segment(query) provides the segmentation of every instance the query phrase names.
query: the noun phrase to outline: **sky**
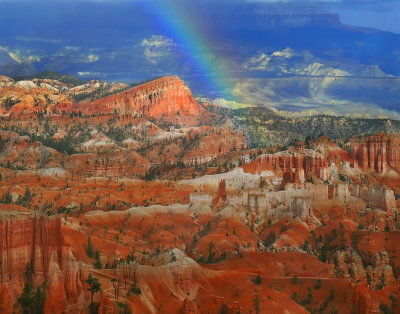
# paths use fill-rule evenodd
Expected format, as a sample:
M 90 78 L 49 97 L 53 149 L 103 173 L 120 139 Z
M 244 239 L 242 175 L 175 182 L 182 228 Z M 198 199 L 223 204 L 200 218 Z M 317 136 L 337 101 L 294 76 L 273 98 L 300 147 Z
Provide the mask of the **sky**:
M 320 1 L 308 0 L 207 0 L 185 0 L 184 3 L 192 3 L 196 2 L 209 3 L 213 3 L 217 2 L 224 3 L 240 2 L 261 3 L 297 3 L 319 3 L 324 5 L 330 12 L 334 12 L 340 14 L 341 20 L 347 24 L 380 29 L 400 33 L 400 23 L 397 22 L 400 15 L 400 1 L 396 0 L 327 0 Z M 69 2 L 76 1 L 74 2 L 105 3 L 111 3 L 116 4 L 138 2 L 142 0 L 52 0 L 53 3 Z M 0 3 L 18 3 L 21 7 L 23 11 L 23 5 L 30 2 L 47 2 L 44 0 L 0 0 Z M 179 0 L 163 0 L 166 2 L 183 2 Z M 145 0 L 151 2 L 154 0 Z
M 385 0 L 381 1 L 369 0 L 352 0 L 348 1 L 332 1 L 325 3 L 326 7 L 329 11 L 339 13 L 342 22 L 346 24 L 366 27 L 389 31 L 396 33 L 400 33 L 400 24 L 398 20 L 400 16 L 400 1 L 394 0 Z
M 185 80 L 195 95 L 216 98 L 220 97 L 233 101 L 304 110 L 334 111 L 342 114 L 347 111 L 368 113 L 373 111 L 382 114 L 400 113 L 400 107 L 397 102 L 400 97 L 400 25 L 397 21 L 400 14 L 400 0 L 342 0 L 308 1 L 286 0 L 78 0 L 0 0 L 0 75 L 27 76 L 46 70 L 75 75 L 84 80 L 97 79 L 130 83 L 165 75 L 178 75 Z M 356 27 L 374 28 L 369 30 Z

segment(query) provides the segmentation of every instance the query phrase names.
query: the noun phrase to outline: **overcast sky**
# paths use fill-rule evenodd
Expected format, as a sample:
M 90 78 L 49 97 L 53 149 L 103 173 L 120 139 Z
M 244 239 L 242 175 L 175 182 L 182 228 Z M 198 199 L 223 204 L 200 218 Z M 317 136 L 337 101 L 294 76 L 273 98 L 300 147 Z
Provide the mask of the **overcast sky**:
M 191 2 L 201 3 L 225 2 L 230 3 L 235 2 L 254 2 L 273 3 L 277 4 L 282 3 L 294 3 L 298 4 L 309 3 L 317 3 L 321 4 L 331 12 L 339 14 L 343 23 L 351 25 L 367 27 L 390 31 L 396 33 L 400 33 L 400 25 L 399 21 L 400 13 L 400 0 L 322 0 L 318 1 L 310 0 L 185 0 L 184 3 L 187 4 Z M 69 2 L 73 1 L 77 2 L 108 3 L 112 3 L 116 5 L 120 2 L 131 3 L 137 1 L 155 2 L 158 0 L 52 0 L 53 5 L 57 2 Z M 0 3 L 9 2 L 20 3 L 23 11 L 23 4 L 27 2 L 38 2 L 41 0 L 0 0 Z M 178 2 L 183 0 L 161 0 L 165 2 Z

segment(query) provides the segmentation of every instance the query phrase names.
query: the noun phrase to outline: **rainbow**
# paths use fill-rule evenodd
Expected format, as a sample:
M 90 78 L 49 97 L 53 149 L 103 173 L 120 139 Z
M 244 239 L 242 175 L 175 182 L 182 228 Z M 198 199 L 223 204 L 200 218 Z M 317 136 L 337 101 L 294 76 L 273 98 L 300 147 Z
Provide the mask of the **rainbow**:
M 218 59 L 209 42 L 203 33 L 198 30 L 198 28 L 182 9 L 180 5 L 173 0 L 155 0 L 153 1 L 148 1 L 147 7 L 152 23 L 164 32 L 166 36 L 173 39 L 175 43 L 187 49 L 187 57 L 191 64 L 196 70 L 196 74 L 201 76 L 206 82 L 207 89 L 212 93 L 224 97 L 231 98 L 231 94 L 232 86 L 225 72 L 218 63 Z

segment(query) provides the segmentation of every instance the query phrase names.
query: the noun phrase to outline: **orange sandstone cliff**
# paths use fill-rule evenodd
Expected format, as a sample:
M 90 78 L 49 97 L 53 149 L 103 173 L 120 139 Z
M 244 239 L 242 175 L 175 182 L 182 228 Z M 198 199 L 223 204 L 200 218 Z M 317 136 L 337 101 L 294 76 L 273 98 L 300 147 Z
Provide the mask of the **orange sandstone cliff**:
M 64 244 L 62 239 L 60 218 L 50 218 L 42 216 L 36 216 L 29 214 L 18 214 L 14 212 L 0 217 L 0 230 L 1 234 L 0 243 L 0 285 L 2 293 L 2 298 L 11 304 L 15 304 L 22 291 L 29 275 L 33 285 L 40 286 L 45 283 L 46 294 L 45 313 L 63 312 L 69 302 L 74 303 L 85 289 L 83 287 L 83 279 L 80 266 L 72 254 L 69 246 Z
M 352 165 L 358 167 L 363 170 L 372 170 L 380 173 L 385 172 L 392 168 L 398 172 L 400 172 L 400 137 L 398 136 L 382 134 L 378 134 L 370 137 L 365 141 L 360 143 L 353 143 L 351 155 L 352 155 L 354 161 Z
M 210 114 L 199 105 L 193 97 L 189 88 L 185 86 L 183 81 L 176 76 L 164 77 L 152 81 L 100 99 L 88 104 L 60 104 L 53 109 L 53 112 L 65 112 L 63 113 L 77 112 L 86 115 L 98 115 L 119 113 L 120 114 L 132 114 L 136 116 L 146 116 L 164 120 L 175 123 L 181 123 L 190 125 L 199 123 L 202 118 L 207 118 Z

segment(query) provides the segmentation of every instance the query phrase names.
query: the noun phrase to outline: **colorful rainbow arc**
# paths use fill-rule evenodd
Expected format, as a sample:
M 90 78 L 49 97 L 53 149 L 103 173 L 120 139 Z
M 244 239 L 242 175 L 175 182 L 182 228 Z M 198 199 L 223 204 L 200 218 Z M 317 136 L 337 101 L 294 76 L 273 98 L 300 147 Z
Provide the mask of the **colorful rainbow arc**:
M 222 70 L 215 53 L 204 34 L 198 30 L 198 28 L 175 0 L 150 0 L 147 7 L 149 14 L 153 17 L 152 22 L 156 24 L 166 35 L 174 40 L 177 45 L 187 48 L 187 57 L 196 70 L 207 82 L 207 87 L 212 92 L 221 96 L 229 96 L 232 89 L 225 71 Z

